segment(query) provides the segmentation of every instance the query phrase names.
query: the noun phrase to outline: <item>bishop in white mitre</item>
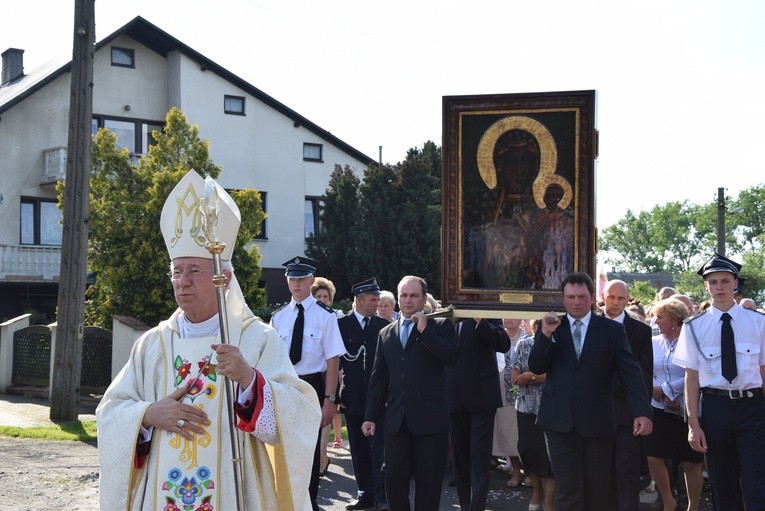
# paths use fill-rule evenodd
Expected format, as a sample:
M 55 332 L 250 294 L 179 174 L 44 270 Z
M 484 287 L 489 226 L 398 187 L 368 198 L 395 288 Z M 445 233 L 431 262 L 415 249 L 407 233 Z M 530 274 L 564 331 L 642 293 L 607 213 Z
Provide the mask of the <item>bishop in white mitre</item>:
M 162 210 L 161 227 L 171 262 L 171 280 L 179 308 L 166 320 L 144 334 L 134 344 L 128 362 L 112 382 L 96 410 L 100 466 L 100 508 L 112 510 L 228 511 L 237 509 L 229 413 L 225 392 L 225 377 L 234 381 L 235 439 L 240 448 L 245 510 L 309 510 L 308 486 L 320 415 L 313 388 L 298 378 L 278 333 L 254 315 L 244 300 L 230 261 L 241 217 L 234 200 L 212 179 L 220 200 L 217 233 L 226 246 L 220 257 L 225 278 L 229 344 L 221 344 L 212 255 L 206 248 L 199 204 L 206 182 L 191 169 L 171 192 Z

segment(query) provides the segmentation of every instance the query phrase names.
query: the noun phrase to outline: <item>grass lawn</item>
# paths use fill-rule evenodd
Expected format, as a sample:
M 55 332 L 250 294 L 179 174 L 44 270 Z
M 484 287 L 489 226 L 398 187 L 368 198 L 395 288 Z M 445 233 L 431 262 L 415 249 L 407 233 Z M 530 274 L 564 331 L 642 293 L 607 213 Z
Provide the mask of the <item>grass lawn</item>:
M 95 442 L 97 437 L 96 421 L 88 421 L 84 422 L 76 421 L 71 421 L 49 426 L 20 427 L 10 426 L 0 426 L 0 436 L 49 440 Z

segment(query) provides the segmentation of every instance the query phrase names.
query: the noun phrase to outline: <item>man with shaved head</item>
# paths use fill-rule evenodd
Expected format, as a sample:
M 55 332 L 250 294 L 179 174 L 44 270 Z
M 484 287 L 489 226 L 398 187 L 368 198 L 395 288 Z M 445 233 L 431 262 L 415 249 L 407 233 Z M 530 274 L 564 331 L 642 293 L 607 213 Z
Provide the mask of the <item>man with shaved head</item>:
M 634 436 L 632 431 L 633 419 L 628 408 L 620 380 L 615 375 L 613 386 L 617 428 L 614 449 L 614 470 L 615 477 L 610 492 L 611 509 L 622 511 L 637 511 L 639 504 L 640 480 L 642 461 L 642 437 Z M 602 313 L 607 317 L 623 324 L 633 353 L 638 360 L 647 390 L 650 394 L 652 384 L 653 354 L 651 331 L 649 326 L 626 313 L 625 308 L 630 300 L 627 284 L 620 280 L 611 280 L 606 285 L 602 293 L 603 308 Z
M 691 298 L 686 295 L 682 294 L 675 294 L 671 297 L 682 302 L 688 309 L 689 314 L 692 316 L 697 313 L 697 309 L 696 305 Z

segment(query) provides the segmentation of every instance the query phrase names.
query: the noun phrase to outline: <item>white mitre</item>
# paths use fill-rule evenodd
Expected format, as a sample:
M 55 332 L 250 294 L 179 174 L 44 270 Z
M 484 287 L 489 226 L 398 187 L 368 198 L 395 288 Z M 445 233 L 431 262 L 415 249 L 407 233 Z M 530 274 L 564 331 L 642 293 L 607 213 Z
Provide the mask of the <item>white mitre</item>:
M 160 221 L 161 229 L 171 261 L 179 257 L 195 257 L 212 259 L 212 254 L 205 246 L 207 240 L 203 226 L 203 219 L 199 199 L 204 197 L 206 186 L 214 186 L 218 198 L 217 231 L 212 235 L 227 245 L 221 254 L 221 260 L 230 260 L 241 221 L 241 215 L 238 207 L 232 198 L 216 181 L 209 177 L 203 180 L 192 168 L 181 180 L 170 193 L 162 209 Z

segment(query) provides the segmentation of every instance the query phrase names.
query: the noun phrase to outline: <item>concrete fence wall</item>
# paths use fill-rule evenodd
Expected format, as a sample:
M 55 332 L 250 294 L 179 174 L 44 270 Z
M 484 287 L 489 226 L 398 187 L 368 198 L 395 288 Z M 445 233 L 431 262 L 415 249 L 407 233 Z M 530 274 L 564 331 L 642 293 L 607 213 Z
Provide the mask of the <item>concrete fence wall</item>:
M 13 372 L 13 351 L 14 335 L 16 331 L 28 327 L 31 314 L 24 314 L 0 324 L 0 393 L 4 393 L 11 384 Z

